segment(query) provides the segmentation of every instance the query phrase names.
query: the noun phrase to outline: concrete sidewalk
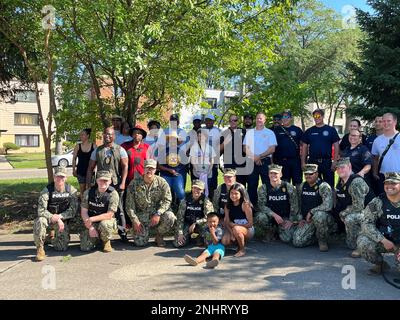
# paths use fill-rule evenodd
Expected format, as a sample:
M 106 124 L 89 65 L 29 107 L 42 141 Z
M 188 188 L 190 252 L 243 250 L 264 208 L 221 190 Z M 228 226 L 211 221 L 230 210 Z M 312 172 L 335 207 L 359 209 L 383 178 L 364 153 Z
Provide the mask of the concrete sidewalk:
M 147 299 L 151 300 L 170 299 L 218 300 L 227 299 L 241 300 L 252 299 L 357 299 L 400 299 L 400 291 L 386 284 L 381 276 L 368 276 L 367 271 L 370 266 L 363 260 L 349 257 L 350 251 L 342 244 L 331 245 L 329 252 L 320 253 L 317 246 L 297 249 L 278 242 L 268 244 L 252 241 L 248 247 L 248 254 L 242 258 L 233 258 L 233 251 L 227 249 L 227 255 L 216 269 L 208 270 L 201 266 L 194 267 L 187 265 L 183 259 L 184 254 L 198 255 L 203 249 L 192 247 L 181 249 L 173 248 L 169 240 L 167 248 L 159 248 L 151 245 L 145 248 L 136 248 L 131 244 L 122 244 L 117 239 L 113 241 L 114 252 L 106 254 L 99 251 L 88 253 L 80 253 L 78 238 L 74 234 L 69 250 L 65 252 L 56 252 L 47 246 L 46 252 L 48 256 L 44 262 L 33 262 L 35 251 L 31 234 L 0 235 L 0 299 Z M 355 289 L 342 289 L 342 282 L 347 273 L 341 273 L 345 265 L 355 268 Z M 392 264 L 392 257 L 385 258 Z M 388 275 L 394 277 L 395 273 L 391 271 Z M 55 289 L 51 285 L 54 279 Z
M 0 155 L 0 170 L 8 170 L 13 169 L 13 168 L 7 160 L 5 156 L 6 155 Z

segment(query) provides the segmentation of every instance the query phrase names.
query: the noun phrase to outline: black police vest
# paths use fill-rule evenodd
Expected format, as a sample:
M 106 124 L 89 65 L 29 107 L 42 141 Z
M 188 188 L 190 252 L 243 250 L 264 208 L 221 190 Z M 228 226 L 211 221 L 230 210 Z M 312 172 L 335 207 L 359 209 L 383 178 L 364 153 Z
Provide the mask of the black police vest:
M 196 201 L 193 199 L 191 194 L 186 197 L 186 209 L 184 219 L 185 224 L 192 224 L 196 222 L 199 218 L 200 219 L 204 217 L 203 211 L 204 213 L 204 204 L 205 198 L 204 194 Z
M 226 185 L 227 184 L 222 184 L 221 189 L 221 191 L 219 199 L 219 206 L 221 212 L 221 208 L 223 213 L 226 203 L 227 205 L 228 199 L 228 189 Z
M 273 212 L 277 214 L 283 218 L 286 218 L 290 216 L 290 207 L 289 194 L 287 190 L 287 186 L 284 180 L 281 185 L 278 189 L 274 189 L 269 182 L 266 184 L 267 192 L 267 201 L 266 206 L 270 208 Z
M 384 193 L 378 197 L 382 200 L 383 207 L 382 205 L 382 210 L 383 214 L 381 216 L 377 221 L 376 225 L 380 232 L 389 240 L 397 244 L 400 243 L 400 208 L 395 208 Z
M 242 205 L 235 206 L 231 205 L 233 206 L 229 209 L 229 217 L 232 223 L 233 222 L 236 220 L 241 220 L 245 219 L 247 220 L 246 214 L 245 213 L 242 209 Z
M 103 194 L 98 197 L 96 195 L 96 187 L 92 187 L 89 191 L 88 200 L 88 213 L 89 217 L 95 216 L 109 212 L 108 211 L 109 203 L 111 195 L 111 193 L 115 190 L 114 188 L 110 186 Z
M 317 182 L 314 186 L 311 187 L 306 181 L 303 185 L 303 186 L 301 194 L 301 213 L 303 217 L 304 218 L 305 218 L 309 211 L 314 208 L 322 204 L 322 198 L 319 192 L 319 186 L 320 186 L 322 182 L 319 178 Z
M 55 192 L 55 188 L 54 183 L 50 183 L 47 187 L 49 194 L 49 198 L 47 208 L 48 211 L 53 214 L 59 214 L 65 211 L 70 207 L 71 199 L 71 187 L 69 184 L 65 184 L 65 192 Z

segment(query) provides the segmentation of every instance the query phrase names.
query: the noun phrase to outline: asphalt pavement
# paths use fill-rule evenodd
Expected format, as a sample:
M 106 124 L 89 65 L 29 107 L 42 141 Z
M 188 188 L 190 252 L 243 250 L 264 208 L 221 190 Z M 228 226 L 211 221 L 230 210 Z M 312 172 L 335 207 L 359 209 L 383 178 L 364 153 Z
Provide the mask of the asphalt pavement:
M 100 251 L 84 253 L 79 250 L 78 236 L 73 235 L 69 250 L 65 252 L 57 252 L 48 246 L 46 252 L 48 256 L 43 262 L 34 262 L 35 250 L 31 234 L 0 235 L 0 299 L 113 299 L 184 300 L 188 299 L 201 300 L 241 300 L 288 299 L 323 300 L 327 299 L 340 300 L 380 299 L 387 300 L 400 298 L 400 291 L 386 283 L 381 276 L 370 276 L 366 274 L 370 265 L 362 259 L 354 259 L 349 256 L 350 250 L 341 242 L 330 245 L 330 252 L 320 253 L 317 246 L 298 249 L 279 242 L 265 243 L 252 241 L 249 245 L 246 257 L 233 258 L 234 250 L 227 250 L 227 254 L 216 269 L 205 269 L 203 265 L 195 267 L 187 265 L 183 258 L 184 254 L 199 255 L 202 249 L 197 247 L 178 249 L 173 247 L 170 240 L 166 248 L 155 247 L 152 242 L 146 248 L 135 248 L 132 243 L 124 244 L 115 239 L 112 243 L 115 250 L 107 254 Z M 389 271 L 388 276 L 396 277 L 395 271 Z M 392 256 L 386 259 L 393 265 Z

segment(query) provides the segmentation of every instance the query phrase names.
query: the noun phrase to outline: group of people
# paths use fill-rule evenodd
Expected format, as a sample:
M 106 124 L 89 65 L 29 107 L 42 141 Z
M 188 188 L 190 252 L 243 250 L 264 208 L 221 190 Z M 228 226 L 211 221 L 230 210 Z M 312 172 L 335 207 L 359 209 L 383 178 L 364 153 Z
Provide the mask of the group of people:
M 56 168 L 54 182 L 43 190 L 39 199 L 38 217 L 35 221 L 34 236 L 37 249 L 37 261 L 45 258 L 44 246 L 47 228 L 55 228 L 55 233 L 50 240 L 56 250 L 66 250 L 69 239 L 69 230 L 75 226 L 79 229 L 82 251 L 89 251 L 101 240 L 104 252 L 112 251 L 110 239 L 117 228 L 122 240 L 127 241 L 127 230 L 131 226 L 135 246 L 145 246 L 149 240 L 150 230 L 154 229 L 155 241 L 158 246 L 165 246 L 164 236 L 173 234 L 175 247 L 182 247 L 191 242 L 208 247 L 198 258 L 184 257 L 189 264 L 196 265 L 213 256 L 206 266 L 215 267 L 224 255 L 225 246 L 233 244 L 237 246 L 235 257 L 244 256 L 246 243 L 257 233 L 262 237 L 275 234 L 279 239 L 296 247 L 304 247 L 317 242 L 321 251 L 328 251 L 329 235 L 333 232 L 345 231 L 347 244 L 353 257 L 363 257 L 374 264 L 371 273 L 380 273 L 384 267 L 381 252 L 396 251 L 398 262 L 400 258 L 397 248 L 400 242 L 400 139 L 396 130 L 397 117 L 389 113 L 375 119 L 375 136 L 362 137 L 359 120 L 351 120 L 349 134 L 340 139 L 335 128 L 325 125 L 323 109 L 312 112 L 315 125 L 304 132 L 293 124 L 290 110 L 274 117 L 274 124 L 271 129 L 265 128 L 266 115 L 262 112 L 257 113 L 254 128 L 252 115 L 246 115 L 243 120 L 244 128 L 238 127 L 239 117 L 233 114 L 229 118 L 229 128 L 221 132 L 214 124 L 214 115 L 206 115 L 204 129 L 200 115 L 193 118 L 193 128 L 188 134 L 180 128 L 178 114 L 171 115 L 169 128 L 163 130 L 158 121 L 150 121 L 148 125 L 149 133 L 139 126 L 128 129 L 131 139 L 121 138 L 122 146 L 114 142 L 121 133 L 122 123 L 120 117 L 113 118 L 113 127 L 104 129 L 102 146 L 96 147 L 87 141 L 91 131 L 84 130 L 81 134 L 81 142 L 74 151 L 79 164 L 72 169 L 80 184 L 80 206 L 76 190 L 66 183 L 65 168 Z M 222 154 L 224 183 L 218 186 L 217 178 Z M 191 194 L 185 195 L 186 175 L 190 173 L 192 185 Z M 334 186 L 335 170 L 340 178 Z M 96 184 L 91 182 L 96 167 Z

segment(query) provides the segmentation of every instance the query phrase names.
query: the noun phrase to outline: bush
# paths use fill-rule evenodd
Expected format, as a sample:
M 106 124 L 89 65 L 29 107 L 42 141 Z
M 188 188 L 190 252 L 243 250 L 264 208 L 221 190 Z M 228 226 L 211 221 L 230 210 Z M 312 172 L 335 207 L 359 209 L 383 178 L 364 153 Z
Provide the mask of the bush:
M 8 150 L 18 150 L 21 148 L 15 144 L 10 142 L 5 142 L 7 143 L 3 143 L 3 146 L 5 150 L 5 154 L 7 155 L 8 154 Z
M 71 141 L 63 141 L 63 145 L 66 149 L 67 150 L 73 149 L 75 145 L 75 142 Z

